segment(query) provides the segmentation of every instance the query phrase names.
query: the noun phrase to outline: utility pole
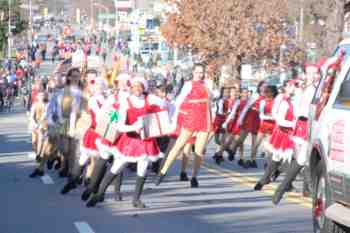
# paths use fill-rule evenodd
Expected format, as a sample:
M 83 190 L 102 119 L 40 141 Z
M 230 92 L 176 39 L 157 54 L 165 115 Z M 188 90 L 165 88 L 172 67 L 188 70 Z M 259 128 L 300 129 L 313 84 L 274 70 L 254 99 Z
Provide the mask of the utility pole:
M 10 61 L 11 57 L 11 0 L 8 0 L 8 58 Z

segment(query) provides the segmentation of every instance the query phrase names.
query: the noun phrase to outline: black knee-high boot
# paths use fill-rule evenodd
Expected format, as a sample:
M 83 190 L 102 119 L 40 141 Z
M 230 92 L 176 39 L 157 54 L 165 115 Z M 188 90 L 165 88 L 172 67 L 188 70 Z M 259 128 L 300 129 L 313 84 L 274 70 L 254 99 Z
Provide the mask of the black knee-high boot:
M 115 195 L 114 199 L 117 201 L 122 201 L 122 197 L 121 188 L 123 177 L 123 173 L 121 173 L 117 175 L 115 179 L 114 185 Z
M 108 187 L 113 181 L 116 177 L 117 175 L 112 173 L 111 171 L 108 171 L 105 175 L 101 183 L 101 184 L 97 193 L 92 195 L 91 199 L 88 201 L 86 206 L 89 207 L 94 207 L 98 202 L 102 202 L 104 198 L 104 195 Z
M 62 196 L 63 195 L 66 194 L 72 190 L 76 188 L 77 184 L 79 181 L 81 175 L 82 175 L 84 168 L 84 166 L 80 166 L 79 162 L 77 160 L 76 162 L 73 169 L 72 173 L 73 174 L 69 177 L 68 182 L 63 188 L 61 191 Z
M 275 161 L 271 161 L 266 168 L 263 176 L 256 185 L 255 184 L 254 190 L 260 190 L 262 189 L 264 185 L 268 184 L 270 181 L 270 179 L 271 175 L 275 173 L 275 172 L 278 168 L 280 164 L 280 163 Z
M 107 160 L 101 159 L 103 158 L 98 158 L 96 161 L 94 170 L 93 171 L 90 181 L 89 185 L 88 186 L 83 193 L 81 197 L 81 198 L 83 201 L 87 201 L 92 193 L 97 193 L 98 191 L 99 186 L 106 172 L 106 167 L 107 169 L 106 163 L 107 165 Z
M 143 191 L 143 189 L 146 179 L 145 177 L 139 177 L 138 175 L 136 183 L 135 191 L 132 203 L 135 208 L 146 208 L 145 204 L 140 200 L 141 195 Z
M 284 179 L 275 192 L 275 193 L 272 200 L 275 205 L 277 205 L 283 197 L 284 193 L 287 191 L 291 184 L 295 179 L 303 167 L 298 164 L 297 161 L 293 160 L 291 165 L 287 172 L 287 173 Z

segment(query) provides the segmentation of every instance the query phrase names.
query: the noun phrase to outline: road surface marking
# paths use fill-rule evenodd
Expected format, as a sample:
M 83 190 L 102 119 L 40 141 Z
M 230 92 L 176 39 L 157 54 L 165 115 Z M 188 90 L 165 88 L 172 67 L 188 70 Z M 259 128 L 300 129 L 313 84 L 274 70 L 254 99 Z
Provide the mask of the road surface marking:
M 76 222 L 74 223 L 79 232 L 80 233 L 95 233 L 89 225 L 88 223 L 84 222 Z
M 32 159 L 36 159 L 36 153 L 34 152 L 29 152 L 28 154 L 28 158 Z
M 212 173 L 229 179 L 236 183 L 238 183 L 242 185 L 253 189 L 258 180 L 258 179 L 236 172 L 223 168 L 218 169 L 218 168 L 205 162 L 203 167 L 206 167 L 208 171 Z M 308 208 L 312 208 L 312 202 L 311 198 L 307 198 L 302 196 L 302 194 L 294 192 L 293 192 L 286 193 L 285 198 L 288 201 L 302 206 Z M 269 184 L 270 185 L 265 185 L 263 190 L 261 191 L 260 192 L 273 196 L 276 189 L 277 189 L 277 185 Z
M 45 175 L 41 177 L 42 182 L 45 184 L 54 184 L 54 182 L 52 178 L 48 175 Z

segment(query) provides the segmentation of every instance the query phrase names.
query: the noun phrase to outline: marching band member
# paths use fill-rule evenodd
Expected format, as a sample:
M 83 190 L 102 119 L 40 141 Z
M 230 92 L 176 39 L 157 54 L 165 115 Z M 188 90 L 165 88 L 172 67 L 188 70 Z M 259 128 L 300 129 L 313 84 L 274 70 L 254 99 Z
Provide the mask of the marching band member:
M 291 99 L 295 91 L 296 80 L 289 80 L 285 87 L 285 92 L 284 97 L 279 106 L 278 110 L 276 114 L 276 127 L 273 132 L 269 141 L 270 146 L 272 151 L 272 161 L 268 165 L 263 176 L 258 183 L 254 187 L 255 190 L 261 190 L 265 184 L 267 184 L 272 174 L 278 169 L 280 162 L 285 161 L 291 161 L 294 151 L 295 146 L 292 138 L 295 125 L 295 111 Z M 290 187 L 289 172 L 276 191 L 274 196 L 273 201 L 276 204 L 282 191 L 283 193 Z
M 174 114 L 174 119 L 177 119 L 179 108 L 183 103 L 182 107 L 184 111 L 182 122 L 182 128 L 179 136 L 177 139 L 175 144 L 169 153 L 167 158 L 156 180 L 156 185 L 160 185 L 166 174 L 178 155 L 182 152 L 185 145 L 191 137 L 196 136 L 195 147 L 195 157 L 194 168 L 191 181 L 191 187 L 198 187 L 197 174 L 202 163 L 205 149 L 208 141 L 209 133 L 211 132 L 212 122 L 210 105 L 211 106 L 211 94 L 206 86 L 204 82 L 205 74 L 205 67 L 201 64 L 195 64 L 192 71 L 193 73 L 193 81 L 185 83 L 180 94 L 177 98 L 175 104 L 177 113 Z
M 144 95 L 144 92 L 147 91 L 147 81 L 142 77 L 136 77 L 131 80 L 131 95 L 120 103 L 118 126 L 119 131 L 123 133 L 122 134 L 113 146 L 113 152 L 114 160 L 110 169 L 108 170 L 101 183 L 97 194 L 93 194 L 87 205 L 89 207 L 95 206 L 103 197 L 107 188 L 115 178 L 130 162 L 137 162 L 137 178 L 134 196 L 132 203 L 135 208 L 145 208 L 145 204 L 140 199 L 146 179 L 147 168 L 150 163 L 159 159 L 161 155 L 159 148 L 155 139 L 142 139 L 140 133 L 144 125 L 142 118 L 145 115 L 153 112 L 152 106 L 156 105 L 164 109 L 165 105 L 163 100 L 153 95 Z

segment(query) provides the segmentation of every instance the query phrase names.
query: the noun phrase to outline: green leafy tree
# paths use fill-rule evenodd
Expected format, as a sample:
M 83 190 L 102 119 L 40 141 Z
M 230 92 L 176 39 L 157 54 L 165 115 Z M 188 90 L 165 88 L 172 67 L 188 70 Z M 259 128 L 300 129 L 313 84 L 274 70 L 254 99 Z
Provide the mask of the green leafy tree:
M 11 30 L 12 36 L 16 36 L 16 35 L 21 33 L 25 30 L 27 29 L 27 25 L 28 25 L 27 21 L 21 18 L 21 8 L 20 10 L 21 1 L 19 0 L 10 0 L 11 12 L 11 24 L 12 28 Z M 0 0 L 0 51 L 5 51 L 3 50 L 7 47 L 8 31 L 9 9 L 9 7 L 8 0 Z

